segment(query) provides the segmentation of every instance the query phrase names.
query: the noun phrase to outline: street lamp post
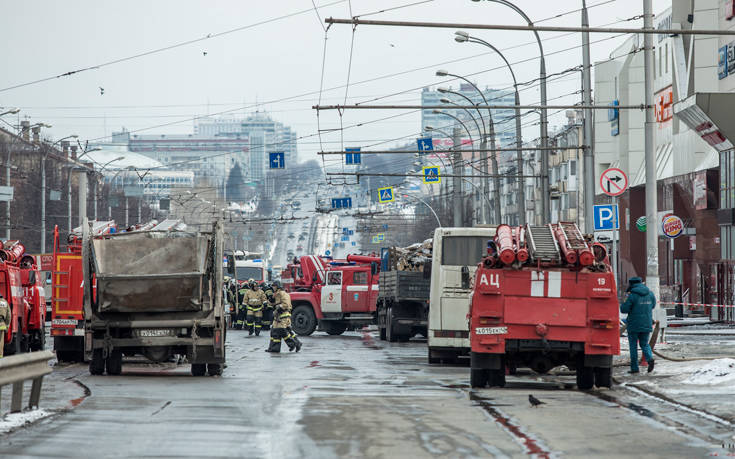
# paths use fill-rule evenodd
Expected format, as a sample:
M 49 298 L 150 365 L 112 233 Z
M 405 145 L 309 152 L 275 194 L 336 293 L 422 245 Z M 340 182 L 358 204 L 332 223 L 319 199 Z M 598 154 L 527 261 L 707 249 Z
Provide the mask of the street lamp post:
M 454 164 L 453 168 L 455 172 L 455 179 L 453 184 L 454 202 L 454 221 L 455 225 L 460 227 L 464 225 L 464 200 L 462 197 L 462 189 L 461 180 L 459 180 L 459 175 L 461 159 L 461 130 L 455 126 L 453 133 L 453 142 L 455 150 L 454 157 Z M 470 130 L 467 127 L 459 118 L 447 112 L 439 110 L 432 110 L 436 114 L 441 114 L 452 118 L 460 124 L 468 134 L 472 151 L 474 154 L 474 144 Z
M 6 186 L 11 187 L 10 169 L 11 170 L 10 158 L 12 147 L 13 141 L 8 147 L 5 167 L 6 171 Z M 8 240 L 11 238 L 10 231 L 10 212 L 11 202 L 9 199 L 6 203 L 6 230 L 5 239 Z M 17 114 L 20 110 L 16 108 L 1 112 L 0 116 L 11 114 Z
M 463 108 L 463 109 L 472 120 L 474 123 L 478 131 L 478 135 L 482 138 L 481 144 L 481 148 L 483 151 L 486 147 L 486 140 L 485 142 L 486 135 L 482 135 L 484 131 L 480 129 L 480 125 L 475 118 L 470 110 Z M 485 210 L 485 206 L 481 204 L 480 206 L 481 212 L 480 211 L 482 223 L 487 223 L 487 219 Z M 454 102 L 446 98 L 442 98 L 440 101 L 443 103 L 451 105 L 459 105 Z M 471 161 L 473 164 L 476 163 L 476 157 L 474 148 L 473 147 Z M 471 174 L 474 182 L 474 179 L 476 168 L 472 166 L 471 170 Z M 480 183 L 484 183 L 484 180 Z
M 541 113 L 541 145 L 543 149 L 540 153 L 541 157 L 541 170 L 542 194 L 541 198 L 542 208 L 542 223 L 550 221 L 550 207 L 548 165 L 549 153 L 548 146 L 548 120 L 547 97 L 547 81 L 545 59 L 542 42 L 537 31 L 533 30 L 539 48 L 540 56 L 540 68 L 539 75 L 540 83 Z M 487 1 L 500 4 L 509 7 L 519 14 L 527 23 L 531 28 L 534 25 L 528 16 L 519 8 L 508 0 L 487 0 Z M 482 0 L 471 0 L 477 2 Z
M 515 96 L 515 130 L 516 144 L 518 149 L 517 154 L 517 166 L 519 175 L 523 175 L 523 162 L 522 141 L 521 120 L 520 99 L 517 80 L 513 68 L 502 52 L 488 42 L 479 38 L 472 36 L 465 32 L 461 31 L 456 31 L 455 41 L 461 43 L 466 42 L 480 44 L 489 48 L 499 55 L 508 68 L 512 76 Z M 519 222 L 522 226 L 526 223 L 525 206 L 525 183 L 523 179 L 519 179 L 518 183 L 519 217 Z
M 496 151 L 490 155 L 493 171 L 494 179 L 494 196 L 496 204 L 494 211 L 495 219 L 498 224 L 502 221 L 500 198 L 500 183 L 499 170 Z M 450 76 L 461 79 L 471 85 L 480 95 L 486 105 L 489 105 L 484 94 L 475 84 L 468 79 L 460 75 L 450 73 L 445 70 L 440 70 L 436 72 L 436 76 Z M 496 150 L 495 129 L 491 110 L 488 108 L 488 134 L 490 137 L 491 149 Z M 484 191 L 489 194 L 489 179 L 487 171 L 487 166 L 488 152 L 484 150 L 482 169 L 484 175 L 486 176 L 483 182 Z

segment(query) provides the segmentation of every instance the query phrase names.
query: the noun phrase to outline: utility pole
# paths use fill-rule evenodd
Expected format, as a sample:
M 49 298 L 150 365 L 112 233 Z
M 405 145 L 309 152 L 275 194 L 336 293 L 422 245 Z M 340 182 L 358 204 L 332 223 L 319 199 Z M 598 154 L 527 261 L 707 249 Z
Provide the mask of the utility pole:
M 584 180 L 583 184 L 584 214 L 584 229 L 585 233 L 590 234 L 594 233 L 594 223 L 593 215 L 594 209 L 595 183 L 593 140 L 593 117 L 591 109 L 584 109 L 583 136 L 584 137 L 583 164 Z M 582 73 L 583 85 L 583 103 L 588 106 L 592 106 L 591 68 L 589 32 L 582 32 L 583 52 L 583 69 Z M 589 21 L 586 0 L 582 0 L 582 27 L 589 27 Z
M 492 152 L 491 156 L 492 170 L 493 176 L 495 205 L 494 212 L 494 224 L 499 226 L 502 222 L 501 212 L 502 204 L 500 201 L 501 197 L 501 192 L 500 188 L 501 182 L 499 174 L 499 169 L 496 151 Z M 491 149 L 496 149 L 495 132 L 494 122 L 491 114 L 489 116 L 489 133 L 491 145 Z M 484 181 L 486 191 L 484 196 L 488 197 L 487 188 L 490 180 L 487 177 L 487 152 L 485 152 L 485 159 L 483 162 L 483 168 L 482 170 L 486 177 Z M 488 214 L 491 209 L 488 208 Z M 484 202 L 488 201 L 487 197 Z
M 46 155 L 45 151 L 41 153 L 41 163 L 40 167 L 41 171 L 41 240 L 41 253 L 46 253 L 46 169 L 45 165 L 46 161 Z
M 87 170 L 81 169 L 78 174 L 78 191 L 79 213 L 79 224 L 81 227 L 84 223 L 84 221 L 87 217 L 87 195 L 88 191 Z
M 453 169 L 454 173 L 453 184 L 453 227 L 463 227 L 463 213 L 462 184 L 460 174 L 461 154 L 461 129 L 458 127 L 454 127 L 453 132 Z
M 657 196 L 657 187 L 654 142 L 653 84 L 653 68 L 654 64 L 653 51 L 653 35 L 649 33 L 644 33 L 644 77 L 645 103 L 647 107 L 645 111 L 645 173 L 646 183 L 645 190 L 646 212 L 646 285 L 653 293 L 657 301 L 657 308 L 660 312 L 659 294 L 658 257 L 658 227 Z M 644 29 L 653 30 L 652 0 L 643 0 Z

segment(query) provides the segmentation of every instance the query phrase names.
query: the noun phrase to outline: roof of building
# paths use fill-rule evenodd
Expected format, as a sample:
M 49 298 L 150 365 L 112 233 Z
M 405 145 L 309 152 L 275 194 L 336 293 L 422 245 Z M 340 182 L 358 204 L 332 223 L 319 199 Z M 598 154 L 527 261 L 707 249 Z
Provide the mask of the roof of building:
M 99 171 L 103 166 L 105 170 L 118 170 L 133 167 L 139 169 L 144 169 L 164 166 L 161 162 L 138 153 L 130 152 L 126 145 L 100 145 L 100 150 L 88 152 L 81 160 L 91 160 Z

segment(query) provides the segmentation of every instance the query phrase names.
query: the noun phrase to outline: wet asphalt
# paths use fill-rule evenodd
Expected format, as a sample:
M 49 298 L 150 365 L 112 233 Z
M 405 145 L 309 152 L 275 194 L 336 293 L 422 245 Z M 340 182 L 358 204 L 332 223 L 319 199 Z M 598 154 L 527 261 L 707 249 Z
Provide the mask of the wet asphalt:
M 61 380 L 76 389 L 65 388 L 62 397 L 73 399 L 75 406 L 45 420 L 0 437 L 0 457 L 251 457 L 255 458 L 432 457 L 464 458 L 481 457 L 704 457 L 719 449 L 710 443 L 657 418 L 656 407 L 638 410 L 616 399 L 626 396 L 618 390 L 586 393 L 573 389 L 569 379 L 542 378 L 529 374 L 509 378 L 506 389 L 469 390 L 467 366 L 438 366 L 426 364 L 426 344 L 419 340 L 397 344 L 379 341 L 376 332 L 350 332 L 337 337 L 318 332 L 304 339 L 302 352 L 273 355 L 264 352 L 268 336 L 251 337 L 242 331 L 230 331 L 227 337 L 228 366 L 221 377 L 191 377 L 188 365 L 125 363 L 122 376 L 90 376 L 82 364 L 56 367 L 47 387 L 59 387 Z M 530 392 L 546 403 L 533 409 L 526 400 Z M 45 394 L 49 404 L 55 395 Z

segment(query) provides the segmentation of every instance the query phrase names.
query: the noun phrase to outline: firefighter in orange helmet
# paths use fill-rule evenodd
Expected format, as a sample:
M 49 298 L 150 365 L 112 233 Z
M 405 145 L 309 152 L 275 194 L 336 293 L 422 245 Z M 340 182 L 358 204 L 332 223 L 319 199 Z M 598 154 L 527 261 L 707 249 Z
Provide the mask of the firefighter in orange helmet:
M 290 351 L 300 352 L 302 345 L 291 328 L 291 312 L 292 308 L 290 296 L 282 287 L 280 281 L 276 280 L 271 284 L 274 291 L 273 300 L 275 307 L 269 347 L 266 352 L 280 353 L 281 341 L 285 339 Z

